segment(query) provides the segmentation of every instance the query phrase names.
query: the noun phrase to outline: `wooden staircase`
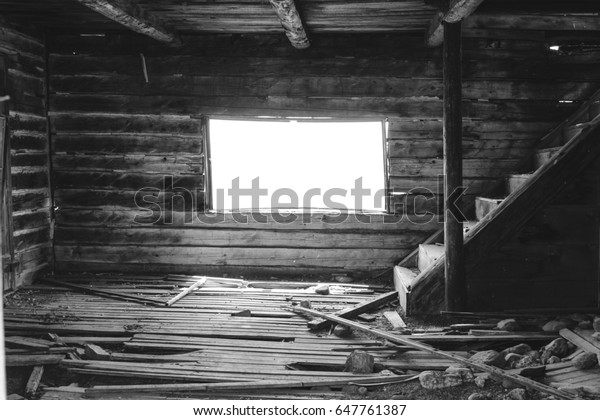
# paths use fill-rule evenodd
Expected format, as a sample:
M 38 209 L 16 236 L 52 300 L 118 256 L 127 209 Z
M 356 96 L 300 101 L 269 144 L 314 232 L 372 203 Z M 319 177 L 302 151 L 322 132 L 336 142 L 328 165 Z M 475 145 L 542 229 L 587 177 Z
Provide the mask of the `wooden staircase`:
M 476 221 L 464 223 L 465 236 L 464 243 L 466 273 L 470 272 L 501 244 L 507 240 L 543 207 L 557 197 L 564 187 L 600 155 L 600 91 L 598 91 L 569 118 L 537 142 L 533 149 L 523 160 L 518 169 L 524 173 L 510 175 L 496 185 L 483 196 L 475 199 Z M 437 312 L 444 308 L 444 275 L 445 265 L 443 239 L 443 230 L 433 235 L 415 251 L 394 268 L 394 281 L 402 307 L 408 314 Z

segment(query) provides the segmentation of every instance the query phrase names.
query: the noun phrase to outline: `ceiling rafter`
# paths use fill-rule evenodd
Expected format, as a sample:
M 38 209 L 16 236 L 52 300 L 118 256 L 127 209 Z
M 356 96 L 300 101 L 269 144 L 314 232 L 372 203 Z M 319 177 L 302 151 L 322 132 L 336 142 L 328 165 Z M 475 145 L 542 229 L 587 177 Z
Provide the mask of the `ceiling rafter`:
M 76 0 L 80 3 L 114 21 L 115 21 L 131 30 L 148 36 L 159 41 L 177 45 L 181 43 L 180 39 L 177 33 L 172 30 L 157 17 L 147 12 L 135 3 L 129 0 Z
M 268 0 L 277 14 L 288 38 L 293 46 L 298 49 L 304 49 L 310 47 L 310 43 L 302 20 L 295 5 L 294 0 Z
M 447 10 L 438 12 L 431 21 L 427 36 L 427 45 L 433 47 L 441 45 L 444 39 L 444 22 L 451 23 L 459 22 L 471 15 L 484 0 L 450 0 Z

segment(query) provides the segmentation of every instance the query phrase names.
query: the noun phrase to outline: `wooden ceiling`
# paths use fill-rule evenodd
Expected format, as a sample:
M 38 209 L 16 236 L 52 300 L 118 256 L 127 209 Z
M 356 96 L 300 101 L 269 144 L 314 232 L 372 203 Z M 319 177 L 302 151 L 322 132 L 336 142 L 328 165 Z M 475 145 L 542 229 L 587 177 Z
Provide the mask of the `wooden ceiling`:
M 463 21 L 466 29 L 515 29 L 600 31 L 600 14 L 595 1 L 497 0 L 238 0 L 191 0 L 187 1 L 167 0 L 0 0 L 0 13 L 8 18 L 48 32 L 108 33 L 122 31 L 126 28 L 174 46 L 182 45 L 182 35 L 198 33 L 282 33 L 282 28 L 294 48 L 302 49 L 310 47 L 310 34 L 323 33 L 424 33 L 427 46 L 436 47 L 443 43 L 445 24 Z
M 340 33 L 367 32 L 425 32 L 436 11 L 435 5 L 443 4 L 445 0 L 296 0 L 295 2 L 309 33 L 336 32 Z M 181 33 L 281 33 L 281 23 L 267 0 L 131 0 L 151 15 L 155 16 L 174 30 Z M 91 10 L 75 0 L 0 0 L 0 13 L 6 18 L 27 22 L 39 28 L 60 31 L 122 31 L 123 27 L 102 15 Z M 478 10 L 477 14 L 510 15 L 520 15 L 531 18 L 519 25 L 536 24 L 536 15 L 563 17 L 567 13 L 599 19 L 598 14 L 600 8 L 597 1 L 505 0 L 485 0 Z

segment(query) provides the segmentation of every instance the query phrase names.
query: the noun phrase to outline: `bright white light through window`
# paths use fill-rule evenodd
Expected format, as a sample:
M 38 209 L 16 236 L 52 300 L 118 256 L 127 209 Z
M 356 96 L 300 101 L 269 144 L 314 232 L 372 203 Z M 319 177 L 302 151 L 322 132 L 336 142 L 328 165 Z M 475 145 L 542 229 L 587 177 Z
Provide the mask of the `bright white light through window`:
M 247 120 L 210 119 L 210 147 L 213 209 L 220 211 L 269 209 L 314 210 L 385 211 L 385 177 L 383 141 L 383 121 L 341 121 Z M 230 196 L 237 183 L 242 193 L 234 197 Z M 256 197 L 251 196 L 251 189 Z

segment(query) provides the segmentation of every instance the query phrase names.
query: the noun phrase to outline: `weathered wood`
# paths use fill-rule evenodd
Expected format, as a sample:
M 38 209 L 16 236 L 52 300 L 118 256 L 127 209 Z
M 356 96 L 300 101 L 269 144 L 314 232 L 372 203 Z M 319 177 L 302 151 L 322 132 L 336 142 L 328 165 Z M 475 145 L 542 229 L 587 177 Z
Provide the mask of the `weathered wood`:
M 110 354 L 106 350 L 95 344 L 89 343 L 84 346 L 86 357 L 93 360 L 106 360 L 110 359 Z
M 5 357 L 5 362 L 7 367 L 18 366 L 33 366 L 53 364 L 58 364 L 64 359 L 65 355 L 63 354 L 41 354 L 27 355 L 7 354 Z
M 290 42 L 295 48 L 302 49 L 308 48 L 310 45 L 306 31 L 299 13 L 295 4 L 294 0 L 269 0 L 270 3 L 280 20 L 282 26 Z
M 135 3 L 129 0 L 77 0 L 82 4 L 116 22 L 134 31 L 148 36 L 160 41 L 175 44 L 180 43 L 178 35 L 166 26 L 160 19 L 153 15 L 148 13 Z
M 448 9 L 437 13 L 431 21 L 427 35 L 427 46 L 434 47 L 441 45 L 444 41 L 444 35 L 445 27 L 444 23 L 459 23 L 464 19 L 471 15 L 484 0 L 451 0 L 448 5 Z
M 393 291 L 377 297 L 367 302 L 362 303 L 350 308 L 349 308 L 336 312 L 336 315 L 343 318 L 351 318 L 356 316 L 376 309 L 385 304 L 392 302 L 397 299 L 398 295 L 396 291 Z M 309 328 L 313 329 L 313 330 L 325 328 L 331 325 L 331 322 L 327 320 L 317 320 L 309 322 Z
M 191 293 L 198 288 L 202 287 L 206 282 L 207 281 L 207 277 L 202 277 L 202 278 L 198 280 L 193 284 L 182 291 L 177 295 L 168 301 L 166 302 L 166 306 L 171 306 L 178 301 L 184 297 Z
M 31 397 L 35 395 L 39 387 L 44 371 L 44 365 L 37 365 L 33 367 L 33 368 L 29 378 L 26 385 L 25 392 L 26 396 Z
M 65 287 L 89 293 L 121 300 L 130 301 L 138 303 L 147 304 L 151 304 L 161 306 L 166 306 L 166 302 L 160 300 L 147 298 L 119 293 L 113 292 L 106 290 L 97 289 L 71 283 L 63 282 L 46 278 L 44 281 L 58 286 Z
M 445 254 L 445 302 L 447 310 L 465 310 L 467 295 L 463 240 L 463 225 L 464 217 L 461 212 L 463 180 L 462 167 L 462 114 L 461 110 L 462 96 L 462 65 L 461 24 L 458 20 L 456 23 L 444 23 L 444 45 L 443 49 L 444 69 L 444 110 L 443 121 L 444 129 L 443 133 L 444 151 L 444 234 Z
M 133 392 L 150 393 L 160 391 L 178 392 L 191 391 L 204 391 L 224 389 L 235 390 L 241 390 L 248 389 L 250 383 L 246 382 L 224 382 L 226 383 L 203 384 L 199 383 L 179 384 L 124 385 L 97 385 L 92 388 L 87 388 L 85 392 L 90 395 L 96 395 L 105 393 L 110 394 L 128 392 Z M 353 378 L 337 379 L 287 380 L 267 380 L 253 381 L 251 386 L 260 389 L 301 388 L 323 386 L 341 386 L 351 383 L 363 385 L 367 385 L 370 383 L 381 383 L 387 380 L 380 376 L 367 376 L 358 374 Z M 394 376 L 387 382 L 402 381 L 415 375 L 402 375 L 398 377 Z
M 527 184 L 503 201 L 493 214 L 477 225 L 466 235 L 465 244 L 466 271 L 471 272 L 476 265 L 488 255 L 489 251 L 520 228 L 542 208 L 561 192 L 561 188 L 572 180 L 588 165 L 593 162 L 600 152 L 600 143 L 596 140 L 600 132 L 600 125 L 593 127 L 589 127 L 563 147 L 561 151 L 530 178 Z M 414 305 L 413 309 L 424 311 L 433 311 L 440 306 L 441 299 L 439 287 L 444 283 L 443 267 L 445 263 L 443 256 L 428 270 L 418 276 L 413 285 L 411 300 Z
M 406 324 L 405 323 L 400 316 L 396 311 L 387 311 L 383 313 L 383 315 L 390 323 L 394 329 L 402 329 L 406 328 Z
M 0 241 L 0 269 L 2 272 L 2 290 L 14 289 L 16 285 L 14 260 L 15 258 L 13 228 L 12 220 L 13 216 L 12 211 L 12 188 L 10 144 L 10 137 L 6 135 L 6 117 L 0 116 L 0 177 L 0 222 L 1 226 Z
M 586 352 L 598 354 L 600 357 L 600 346 L 594 344 L 579 335 L 575 332 L 568 329 L 563 329 L 559 332 L 561 337 L 565 338 L 579 348 Z
M 320 317 L 339 324 L 345 325 L 357 330 L 383 338 L 391 342 L 404 345 L 436 355 L 470 367 L 482 371 L 487 372 L 495 376 L 515 382 L 524 386 L 530 388 L 553 395 L 562 399 L 575 399 L 575 397 L 569 394 L 561 392 L 551 387 L 521 376 L 510 373 L 496 367 L 477 362 L 471 361 L 467 358 L 439 350 L 426 344 L 421 343 L 405 336 L 400 336 L 378 330 L 374 328 L 364 326 L 358 323 L 341 318 L 334 315 L 325 314 L 314 310 L 298 307 L 290 308 L 293 312 Z

